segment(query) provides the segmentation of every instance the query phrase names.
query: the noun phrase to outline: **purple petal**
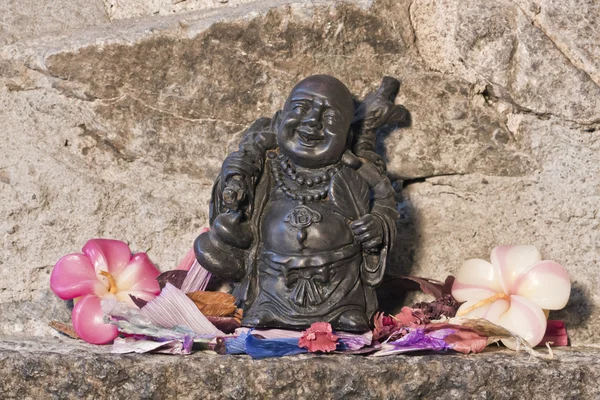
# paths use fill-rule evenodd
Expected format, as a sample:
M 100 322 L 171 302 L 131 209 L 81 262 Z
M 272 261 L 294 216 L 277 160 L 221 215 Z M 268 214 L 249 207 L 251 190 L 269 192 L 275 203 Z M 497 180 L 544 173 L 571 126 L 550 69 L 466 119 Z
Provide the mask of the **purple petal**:
M 373 335 L 371 331 L 367 332 L 363 334 L 355 334 L 347 332 L 335 331 L 334 334 L 338 336 L 339 340 L 343 346 L 347 349 L 352 350 L 358 350 L 366 346 L 371 345 Z
M 452 329 L 442 329 L 429 333 L 425 333 L 424 329 L 416 328 L 418 329 L 413 329 L 405 336 L 395 341 L 382 344 L 382 349 L 372 356 L 380 356 L 418 351 L 428 350 L 440 352 L 452 348 L 443 339 L 456 331 Z
M 142 314 L 152 320 L 155 324 L 167 328 L 173 328 L 177 326 L 186 326 L 199 335 L 213 336 L 226 336 L 223 332 L 218 329 L 201 313 L 192 300 L 187 297 L 184 292 L 178 289 L 168 282 L 165 287 L 157 297 L 140 310 Z
M 188 272 L 185 279 L 182 284 L 181 289 L 184 293 L 189 293 L 197 291 L 204 291 L 212 275 L 205 269 L 196 261 L 195 261 Z

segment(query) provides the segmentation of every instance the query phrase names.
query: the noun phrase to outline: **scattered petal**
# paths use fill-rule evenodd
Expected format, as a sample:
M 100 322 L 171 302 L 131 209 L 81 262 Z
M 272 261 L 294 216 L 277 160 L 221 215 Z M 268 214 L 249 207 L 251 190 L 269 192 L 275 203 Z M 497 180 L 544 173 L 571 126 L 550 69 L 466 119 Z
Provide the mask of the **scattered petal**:
M 334 333 L 338 336 L 340 345 L 338 350 L 349 350 L 356 351 L 368 346 L 372 345 L 373 335 L 371 331 L 367 332 L 363 334 L 357 334 L 346 332 L 337 331 Z
M 182 285 L 181 290 L 185 293 L 200 291 L 204 291 L 208 283 L 211 278 L 211 273 L 204 269 L 196 260 L 191 267 Z
M 181 270 L 186 272 L 190 270 L 191 266 L 196 262 L 196 258 L 195 253 L 193 248 L 191 248 L 186 254 L 184 257 L 175 269 L 177 271 Z
M 380 350 L 372 355 L 377 357 L 381 356 L 427 350 L 439 352 L 448 350 L 451 347 L 443 340 L 448 336 L 456 332 L 454 329 L 441 329 L 427 334 L 423 328 L 409 328 L 409 333 L 401 338 L 400 339 L 382 344 L 381 350 Z
M 549 320 L 547 322 L 547 326 L 545 334 L 543 338 L 540 343 L 549 343 L 553 346 L 568 346 L 568 337 L 564 321 Z
M 189 327 L 192 331 L 199 335 L 213 336 L 224 336 L 224 333 L 215 327 L 198 309 L 192 300 L 187 297 L 182 291 L 168 283 L 160 294 L 141 309 L 141 313 L 149 318 L 158 325 L 167 328 L 172 328 L 180 325 Z
M 273 357 L 279 357 L 299 354 L 308 352 L 306 349 L 299 347 L 299 343 L 298 339 L 291 338 L 269 339 L 260 339 L 250 334 L 246 337 L 245 347 L 246 353 L 254 359 L 259 359 Z
M 249 332 L 244 332 L 238 336 L 224 339 L 225 347 L 225 354 L 233 355 L 242 354 L 246 354 L 246 340 Z
M 182 342 L 175 340 L 160 342 L 149 340 L 139 340 L 132 338 L 116 338 L 113 344 L 111 352 L 116 354 L 137 353 L 141 353 L 156 352 L 161 349 L 166 350 L 170 354 L 189 354 L 184 351 Z M 166 351 L 159 351 L 163 353 Z
M 336 350 L 338 337 L 332 333 L 332 328 L 330 324 L 326 322 L 317 322 L 312 324 L 310 328 L 302 332 L 302 335 L 298 341 L 299 346 L 307 349 L 311 352 L 315 352 L 319 351 L 324 352 L 331 352 Z
M 170 283 L 177 288 L 180 289 L 186 276 L 188 272 L 183 270 L 173 270 L 162 273 L 156 278 L 159 284 L 161 291 L 167 283 Z

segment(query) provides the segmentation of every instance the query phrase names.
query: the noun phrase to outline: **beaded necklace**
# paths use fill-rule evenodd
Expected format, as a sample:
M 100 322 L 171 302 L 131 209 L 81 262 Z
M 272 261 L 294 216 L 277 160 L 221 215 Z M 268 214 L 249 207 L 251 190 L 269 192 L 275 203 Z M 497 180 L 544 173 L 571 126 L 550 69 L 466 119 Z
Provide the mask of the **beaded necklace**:
M 287 156 L 273 152 L 269 152 L 268 157 L 271 164 L 271 171 L 277 187 L 289 198 L 302 204 L 317 201 L 326 198 L 328 193 L 330 179 L 342 168 L 341 161 L 326 169 L 322 169 L 313 174 L 303 173 L 298 172 Z M 288 180 L 294 182 L 298 189 L 293 189 L 285 182 Z

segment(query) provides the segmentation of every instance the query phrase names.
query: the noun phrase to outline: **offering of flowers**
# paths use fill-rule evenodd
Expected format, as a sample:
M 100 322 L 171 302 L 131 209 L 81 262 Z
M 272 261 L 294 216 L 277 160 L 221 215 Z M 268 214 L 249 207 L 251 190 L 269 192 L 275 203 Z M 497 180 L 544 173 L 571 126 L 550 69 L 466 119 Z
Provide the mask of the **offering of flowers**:
M 425 293 L 434 297 L 433 301 L 416 304 L 412 307 L 403 307 L 396 315 L 374 314 L 372 330 L 362 334 L 334 331 L 328 322 L 316 322 L 304 331 L 277 329 L 253 329 L 241 327 L 242 311 L 236 305 L 236 299 L 228 293 L 205 290 L 212 276 L 199 265 L 190 250 L 176 269 L 161 274 L 144 253 L 132 255 L 127 244 L 116 240 L 92 239 L 82 248 L 82 254 L 69 254 L 58 261 L 52 273 L 50 283 L 52 289 L 61 299 L 75 299 L 72 317 L 74 332 L 67 326 L 53 321 L 55 328 L 94 344 L 113 343 L 113 353 L 154 352 L 174 354 L 188 354 L 197 349 L 212 350 L 222 354 L 247 354 L 254 358 L 276 357 L 306 353 L 332 353 L 367 354 L 375 357 L 423 351 L 473 353 L 481 352 L 491 343 L 501 342 L 511 349 L 523 349 L 534 356 L 552 358 L 552 351 L 547 356 L 532 349 L 539 344 L 567 345 L 566 329 L 561 321 L 547 321 L 548 310 L 560 309 L 566 305 L 571 290 L 568 275 L 563 267 L 552 261 L 543 261 L 538 250 L 532 246 L 499 246 L 492 251 L 491 262 L 470 259 L 464 263 L 455 279 L 450 276 L 443 282 L 425 278 L 403 277 L 397 280 L 416 284 Z

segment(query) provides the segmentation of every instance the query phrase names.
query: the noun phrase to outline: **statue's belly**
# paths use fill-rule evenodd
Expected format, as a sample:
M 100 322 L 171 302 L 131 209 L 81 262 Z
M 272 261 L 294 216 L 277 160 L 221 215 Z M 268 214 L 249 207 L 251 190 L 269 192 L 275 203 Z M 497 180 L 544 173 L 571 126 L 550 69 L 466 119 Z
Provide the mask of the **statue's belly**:
M 282 254 L 313 254 L 324 251 L 335 250 L 352 243 L 354 239 L 347 220 L 333 211 L 333 207 L 326 201 L 300 205 L 296 202 L 286 198 L 280 198 L 269 203 L 264 211 L 261 229 L 264 244 L 266 249 Z

